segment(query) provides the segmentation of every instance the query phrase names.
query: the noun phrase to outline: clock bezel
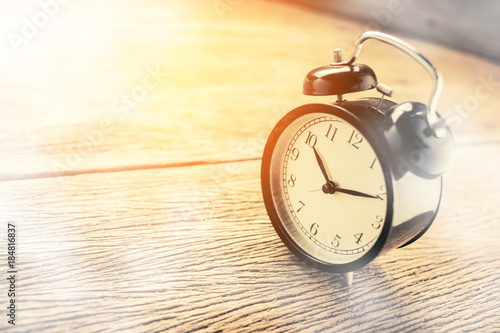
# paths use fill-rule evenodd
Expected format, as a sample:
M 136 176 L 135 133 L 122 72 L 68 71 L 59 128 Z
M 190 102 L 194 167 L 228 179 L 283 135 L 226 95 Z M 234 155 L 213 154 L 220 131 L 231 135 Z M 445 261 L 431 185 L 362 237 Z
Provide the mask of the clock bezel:
M 384 116 L 375 110 L 357 114 L 339 105 L 314 103 L 300 106 L 290 111 L 276 124 L 268 138 L 264 151 L 261 168 L 261 183 L 265 206 L 274 228 L 285 245 L 299 258 L 308 264 L 319 269 L 330 272 L 343 273 L 359 269 L 374 259 L 382 250 L 389 236 L 393 220 L 394 197 L 393 184 L 394 179 L 390 160 L 387 155 L 388 147 L 382 134 Z M 334 264 L 323 261 L 314 257 L 300 247 L 292 238 L 286 230 L 280 218 L 272 196 L 271 183 L 271 162 L 277 142 L 287 127 L 295 120 L 302 116 L 313 113 L 327 113 L 341 118 L 355 128 L 368 140 L 378 159 L 382 169 L 386 186 L 387 200 L 386 214 L 381 232 L 374 245 L 361 257 L 348 263 Z

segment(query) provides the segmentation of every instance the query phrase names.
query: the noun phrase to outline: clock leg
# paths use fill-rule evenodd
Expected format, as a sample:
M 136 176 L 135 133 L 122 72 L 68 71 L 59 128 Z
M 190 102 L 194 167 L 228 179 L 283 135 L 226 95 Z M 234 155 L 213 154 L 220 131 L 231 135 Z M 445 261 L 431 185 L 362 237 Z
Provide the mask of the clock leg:
M 343 278 L 343 283 L 345 287 L 350 286 L 352 285 L 353 277 L 353 271 L 345 273 L 342 274 Z

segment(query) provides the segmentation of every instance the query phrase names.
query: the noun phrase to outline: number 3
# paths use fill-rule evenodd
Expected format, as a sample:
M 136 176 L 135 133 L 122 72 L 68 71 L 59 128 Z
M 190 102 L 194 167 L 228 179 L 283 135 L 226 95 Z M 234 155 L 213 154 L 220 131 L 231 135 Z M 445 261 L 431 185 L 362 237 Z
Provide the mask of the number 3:
M 372 227 L 375 229 L 379 229 L 381 226 L 381 222 L 382 224 L 383 218 L 379 215 L 376 216 L 376 221 L 372 223 Z

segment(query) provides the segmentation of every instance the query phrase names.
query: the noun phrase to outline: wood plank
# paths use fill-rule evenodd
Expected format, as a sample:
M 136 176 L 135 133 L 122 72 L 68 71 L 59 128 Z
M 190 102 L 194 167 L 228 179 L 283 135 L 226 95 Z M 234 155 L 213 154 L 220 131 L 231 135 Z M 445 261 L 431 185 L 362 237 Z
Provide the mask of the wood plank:
M 1 79 L 0 180 L 22 179 L 122 169 L 128 170 L 197 163 L 259 158 L 268 134 L 279 117 L 294 107 L 309 102 L 330 102 L 332 99 L 301 96 L 302 79 L 309 70 L 330 62 L 332 50 L 340 46 L 348 53 L 362 28 L 360 24 L 291 6 L 263 1 L 243 2 L 220 15 L 209 1 L 163 2 L 149 0 L 140 4 L 134 1 L 69 3 L 61 6 L 57 15 L 16 53 L 7 38 L 1 41 L 4 52 L 0 54 Z M 410 39 L 444 73 L 445 90 L 438 108 L 451 116 L 458 142 L 498 141 L 498 116 L 500 69 L 497 65 L 435 45 Z M 374 44 L 366 47 L 360 60 L 374 68 L 381 81 L 394 87 L 396 101 L 426 101 L 430 83 L 420 68 L 398 52 Z M 2 35 L 22 32 L 23 17 L 30 19 L 41 10 L 37 2 L 30 5 L 2 4 Z M 140 94 L 145 79 L 153 88 L 135 102 L 122 102 L 123 95 Z M 150 75 L 158 69 L 162 74 L 157 87 Z M 483 80 L 492 81 L 485 90 Z
M 498 221 L 500 144 L 465 144 L 459 147 L 456 163 L 445 179 L 444 200 L 438 218 L 425 236 L 410 246 L 387 253 L 355 273 L 353 287 L 342 287 L 339 275 L 319 271 L 303 264 L 290 253 L 280 241 L 267 217 L 261 197 L 258 161 L 238 163 L 98 174 L 4 182 L 0 188 L 0 204 L 4 223 L 15 223 L 18 231 L 18 329 L 24 331 L 50 332 L 73 331 L 228 331 L 428 331 L 471 331 L 494 332 L 499 330 L 500 253 L 497 240 L 500 236 Z M 1 228 L 1 239 L 5 242 L 5 228 Z M 6 280 L 2 278 L 1 290 L 6 290 Z M 4 251 L 0 260 L 7 261 Z M 0 325 L 6 326 L 5 317 Z

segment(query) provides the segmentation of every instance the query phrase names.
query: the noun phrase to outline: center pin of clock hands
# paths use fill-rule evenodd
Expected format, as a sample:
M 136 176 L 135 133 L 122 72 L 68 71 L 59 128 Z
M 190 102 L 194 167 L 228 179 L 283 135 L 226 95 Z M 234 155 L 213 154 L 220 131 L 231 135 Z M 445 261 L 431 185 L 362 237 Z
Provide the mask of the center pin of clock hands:
M 314 152 L 316 160 L 326 181 L 326 182 L 322 187 L 322 191 L 326 194 L 333 194 L 336 192 L 338 192 L 355 196 L 370 198 L 378 198 L 375 196 L 371 195 L 357 191 L 353 190 L 340 188 L 338 184 L 334 181 L 330 180 L 324 164 L 318 152 L 314 145 L 312 148 Z

